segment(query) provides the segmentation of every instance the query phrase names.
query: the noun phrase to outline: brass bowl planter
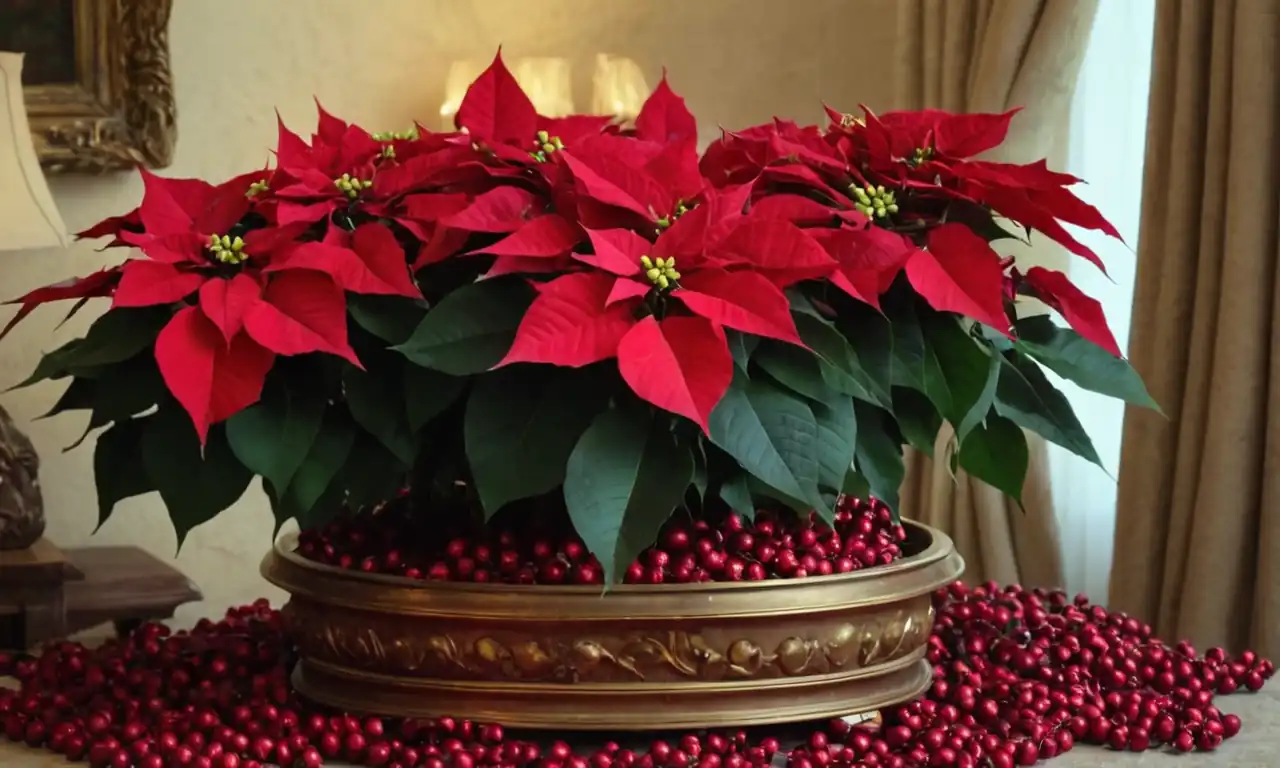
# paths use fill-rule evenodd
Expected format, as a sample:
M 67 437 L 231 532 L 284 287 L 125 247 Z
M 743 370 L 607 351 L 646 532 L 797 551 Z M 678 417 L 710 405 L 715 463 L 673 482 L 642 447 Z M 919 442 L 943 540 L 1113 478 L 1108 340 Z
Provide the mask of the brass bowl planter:
M 283 537 L 261 563 L 263 576 L 292 595 L 283 615 L 301 654 L 294 681 L 304 695 L 325 704 L 364 713 L 416 717 L 455 716 L 519 727 L 567 730 L 656 730 L 784 723 L 867 712 L 920 695 L 931 683 L 931 670 L 924 656 L 934 617 L 930 593 L 960 576 L 964 564 L 945 533 L 907 521 L 906 558 L 888 566 L 832 576 L 757 582 L 619 586 L 602 597 L 599 588 L 427 582 L 341 570 L 309 561 L 294 552 L 295 539 Z

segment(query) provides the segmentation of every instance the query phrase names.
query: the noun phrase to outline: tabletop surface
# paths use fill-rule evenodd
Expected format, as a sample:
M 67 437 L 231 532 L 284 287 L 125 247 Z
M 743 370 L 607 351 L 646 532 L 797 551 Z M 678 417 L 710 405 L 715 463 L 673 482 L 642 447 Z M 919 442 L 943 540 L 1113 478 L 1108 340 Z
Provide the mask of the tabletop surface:
M 1053 768 L 1202 768 L 1280 768 L 1280 687 L 1275 691 L 1256 694 L 1237 694 L 1220 698 L 1217 703 L 1223 711 L 1239 714 L 1244 724 L 1240 734 L 1227 742 L 1216 752 L 1175 755 L 1154 751 L 1142 753 L 1120 753 L 1089 746 L 1078 747 L 1067 754 L 1041 764 Z M 4 768 L 65 768 L 69 764 L 60 756 L 32 750 L 0 740 L 0 765 Z M 332 768 L 342 768 L 343 763 L 331 763 Z

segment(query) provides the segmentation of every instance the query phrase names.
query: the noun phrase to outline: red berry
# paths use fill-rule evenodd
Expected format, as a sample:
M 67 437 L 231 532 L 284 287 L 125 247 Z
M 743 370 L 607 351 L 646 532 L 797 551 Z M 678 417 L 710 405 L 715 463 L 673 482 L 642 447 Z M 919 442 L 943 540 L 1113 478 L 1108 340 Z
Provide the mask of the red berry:
M 585 563 L 577 566 L 574 570 L 573 578 L 576 583 L 584 585 L 594 585 L 602 583 L 601 572 L 598 566 L 592 563 Z

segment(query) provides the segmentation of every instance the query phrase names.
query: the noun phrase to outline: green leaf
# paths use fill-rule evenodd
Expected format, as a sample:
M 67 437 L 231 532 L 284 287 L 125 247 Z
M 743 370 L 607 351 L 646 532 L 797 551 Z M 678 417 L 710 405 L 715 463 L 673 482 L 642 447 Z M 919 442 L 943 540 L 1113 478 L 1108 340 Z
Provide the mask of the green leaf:
M 1089 437 L 1080 423 L 1066 397 L 1054 387 L 1034 361 L 1014 353 L 1002 357 L 995 407 L 998 414 L 1101 467 L 1100 459 Z
M 796 497 L 803 497 L 804 492 L 769 436 L 747 395 L 751 382 L 743 374 L 736 374 L 721 400 L 713 410 L 709 420 L 711 443 L 726 452 L 749 473 L 769 481 L 777 488 L 782 488 Z M 817 423 L 813 429 L 817 434 Z
M 808 296 L 803 293 L 798 287 L 793 286 L 785 291 L 792 313 L 803 313 L 819 319 L 823 318 L 822 314 L 813 303 Z
M 129 360 L 101 369 L 97 379 L 81 379 L 77 377 L 74 381 L 85 381 L 92 385 L 92 410 L 89 421 L 79 438 L 63 450 L 67 451 L 78 447 L 92 431 L 116 421 L 126 420 L 151 408 L 161 402 L 165 398 L 166 389 L 153 356 L 149 354 L 140 354 Z
M 109 310 L 92 324 L 84 339 L 74 339 L 55 350 L 43 355 L 34 372 L 25 380 L 11 389 L 22 388 L 46 379 L 57 379 L 74 374 L 81 377 L 94 378 L 98 369 L 127 361 L 151 346 L 160 330 L 173 314 L 166 308 L 148 307 L 135 309 L 131 308 Z
M 862 400 L 887 407 L 891 404 L 890 393 L 881 386 L 880 380 L 867 371 L 844 335 L 831 324 L 817 317 L 804 313 L 793 313 L 802 341 L 819 357 L 820 373 L 829 387 Z
M 981 337 L 995 350 L 1000 353 L 1004 353 L 1014 349 L 1014 341 L 1009 338 L 999 331 L 987 325 L 980 323 L 975 323 L 975 327 L 979 330 Z
M 1143 381 L 1127 360 L 1116 357 L 1072 330 L 1057 326 L 1048 315 L 1039 315 L 1020 319 L 1014 324 L 1018 340 L 1015 346 L 1055 373 L 1085 389 L 1160 412 L 1158 404 L 1151 397 Z
M 42 356 L 34 371 L 23 381 L 11 387 L 7 391 L 19 389 L 46 380 L 63 378 L 71 374 L 73 361 L 78 349 L 84 344 L 84 339 L 73 339 L 62 346 Z
M 787 494 L 768 484 L 753 475 L 747 475 L 747 483 L 750 496 L 754 499 L 767 499 L 778 503 L 806 517 L 811 512 L 817 510 L 825 516 L 830 505 L 823 498 L 820 490 L 817 497 L 822 503 L 804 501 Z
M 980 480 L 1011 497 L 1021 506 L 1023 488 L 1029 465 L 1029 452 L 1025 434 L 1017 424 L 997 414 L 990 414 L 983 425 L 979 426 L 961 446 L 958 455 L 958 465 L 971 476 Z
M 817 424 L 812 411 L 804 402 L 766 380 L 748 381 L 739 374 L 710 416 L 710 435 L 712 442 L 734 458 L 745 470 L 789 497 L 810 503 L 819 508 L 823 506 L 818 491 Z
M 749 335 L 729 329 L 726 333 L 727 343 L 737 368 L 743 372 L 747 373 L 750 360 L 760 341 L 759 337 Z
M 339 409 L 329 409 L 324 413 L 323 420 L 304 458 L 297 468 L 287 489 L 281 494 L 280 502 L 305 530 L 325 523 L 337 510 L 344 499 L 344 489 L 339 477 L 352 452 L 358 431 L 350 415 Z
M 147 419 L 140 441 L 141 458 L 147 474 L 164 501 L 177 536 L 179 551 L 190 531 L 227 509 L 242 496 L 254 474 L 238 460 L 229 447 L 224 428 L 216 424 L 209 432 L 202 451 L 196 432 L 186 412 L 175 403 L 165 403 L 155 414 Z
M 478 377 L 465 409 L 464 428 L 466 451 L 472 475 L 487 520 L 509 502 L 546 493 L 564 482 L 567 463 L 581 436 L 605 404 L 608 393 L 597 378 L 582 370 L 565 371 L 549 367 L 519 366 Z
M 939 412 L 944 415 L 953 411 L 951 393 L 937 357 L 932 348 L 927 344 L 919 313 L 932 316 L 932 310 L 922 306 L 917 312 L 914 300 L 904 300 L 890 295 L 886 296 L 884 306 L 892 331 L 892 383 L 896 386 L 909 388 L 924 394 L 933 402 Z
M 322 495 L 305 515 L 307 526 L 313 529 L 330 521 L 344 508 L 344 491 L 340 483 L 335 483 L 329 485 Z M 262 489 L 267 496 L 273 513 L 274 523 L 272 535 L 273 540 L 277 537 L 285 523 L 300 516 L 287 498 L 282 498 L 266 478 L 262 478 L 261 483 Z M 391 455 L 378 443 L 369 437 L 370 444 L 375 446 L 386 456 Z
M 97 319 L 90 327 L 82 344 L 78 346 L 70 364 L 76 368 L 94 368 L 122 362 L 133 357 L 151 346 L 159 332 L 172 316 L 172 310 L 166 307 L 113 308 Z
M 153 355 L 144 353 L 121 363 L 105 368 L 98 377 L 93 409 L 93 420 L 100 420 L 102 424 L 129 418 L 158 405 L 164 398 L 167 390 Z
M 400 344 L 406 341 L 427 314 L 426 302 L 403 297 L 370 295 L 347 294 L 347 305 L 349 313 L 358 325 L 375 336 L 391 344 Z
M 734 511 L 742 515 L 749 520 L 755 519 L 755 507 L 749 487 L 749 476 L 743 472 L 737 472 L 724 481 L 720 487 L 718 493 L 721 499 Z
M 43 355 L 34 372 L 27 379 L 9 389 L 17 389 L 48 379 L 58 379 L 72 374 L 93 379 L 100 368 L 129 360 L 151 346 L 160 330 L 172 315 L 170 309 L 159 307 L 112 309 L 97 319 L 90 327 L 84 338 L 72 340 L 55 350 Z
M 409 427 L 415 433 L 454 404 L 466 389 L 467 378 L 457 377 L 413 365 L 406 365 L 404 372 L 404 397 Z
M 994 403 L 998 384 L 1001 356 L 993 351 L 986 354 L 987 372 L 982 388 L 978 391 L 970 409 L 955 427 L 956 445 L 961 445 L 974 428 L 980 425 Z M 953 386 L 952 393 L 958 392 L 957 388 Z
M 143 462 L 138 460 L 142 450 L 142 437 L 150 416 L 142 419 L 132 419 L 118 422 L 97 438 L 94 454 L 94 472 L 98 503 L 98 522 L 94 533 L 107 521 L 120 501 L 157 490 Z
M 343 373 L 343 386 L 348 407 L 356 422 L 383 445 L 404 465 L 413 465 L 417 451 L 417 440 L 407 415 L 402 358 L 391 355 L 377 355 L 368 361 L 368 370 L 363 371 L 351 365 L 345 365 Z
M 260 402 L 234 415 L 227 421 L 226 432 L 231 449 L 243 464 L 269 481 L 275 489 L 282 493 L 288 489 L 299 467 L 307 456 L 320 430 L 328 404 L 323 392 L 303 378 L 289 378 L 288 384 L 270 381 Z
M 74 377 L 66 389 L 49 411 L 38 417 L 34 420 L 45 419 L 61 413 L 77 410 L 91 410 L 93 405 L 97 382 L 93 379 L 78 377 Z
M 870 484 L 866 477 L 853 468 L 848 471 L 841 489 L 842 494 L 858 498 L 865 498 L 871 495 L 871 491 Z
M 782 385 L 800 395 L 815 401 L 822 401 L 830 396 L 833 388 L 829 386 L 824 379 L 819 360 L 813 353 L 791 344 L 768 340 L 760 345 L 754 359 L 757 365 Z
M 837 492 L 842 488 L 846 476 L 853 464 L 857 442 L 857 423 L 852 399 L 847 396 L 834 395 L 825 402 L 813 404 L 812 409 L 817 426 L 818 461 L 819 469 L 819 487 Z
M 429 312 L 407 340 L 395 348 L 416 364 L 454 375 L 469 375 L 489 370 L 505 356 L 514 340 L 516 331 L 531 301 L 531 290 L 524 281 L 495 278 L 474 283 L 450 293 Z
M 979 424 L 989 411 L 996 395 L 1001 358 L 964 330 L 954 315 L 935 313 L 922 319 L 927 347 L 936 357 L 949 392 L 950 410 L 941 412 L 954 425 L 956 442 L 961 445 L 970 432 Z
M 354 510 L 391 499 L 406 485 L 406 478 L 409 468 L 382 443 L 366 432 L 358 432 L 339 476 L 340 482 L 330 484 L 346 491 L 346 503 Z M 308 521 L 312 527 L 325 521 L 311 517 Z
M 856 416 L 859 427 L 857 449 L 855 458 L 856 470 L 866 478 L 871 493 L 887 505 L 896 517 L 899 503 L 900 488 L 905 476 L 905 467 L 901 442 L 898 438 L 892 416 L 885 411 L 865 403 L 857 402 L 855 406 Z
M 263 477 L 260 482 L 260 486 L 267 497 L 272 511 L 274 524 L 272 534 L 273 542 L 279 535 L 280 531 L 288 520 L 292 519 L 293 515 L 280 500 L 279 494 L 267 478 Z
M 612 584 L 618 582 L 628 566 L 643 549 L 653 544 L 662 526 L 680 502 L 693 474 L 693 458 L 687 448 L 676 444 L 673 436 L 663 423 L 647 413 L 613 409 L 601 413 L 582 435 L 569 458 L 564 485 L 565 501 L 573 524 L 591 552 L 599 559 Z
M 943 422 L 942 416 L 928 397 L 919 391 L 907 387 L 895 386 L 893 390 L 893 415 L 904 438 L 913 448 L 928 456 L 933 457 L 935 443 Z
M 925 371 L 926 349 L 923 333 L 916 315 L 909 301 L 892 301 L 890 296 L 886 296 L 883 306 L 889 321 L 892 336 L 892 348 L 891 381 L 894 386 L 906 387 L 925 393 Z
M 951 200 L 947 208 L 947 220 L 963 224 L 988 242 L 1010 239 L 1025 243 L 1030 243 L 1025 235 L 1010 231 L 1001 226 L 1002 221 L 1018 229 L 1017 223 L 997 216 L 987 207 L 976 203 L 960 200 Z
M 894 361 L 893 330 L 886 317 L 870 307 L 855 301 L 845 302 L 836 324 L 837 328 L 849 343 L 860 366 L 873 385 L 872 391 L 879 397 L 888 397 L 882 406 L 890 406 Z
M 705 501 L 709 483 L 709 468 L 705 448 L 699 435 L 692 452 L 695 464 L 693 476 L 691 480 L 691 487 L 697 497 L 698 504 L 702 505 Z

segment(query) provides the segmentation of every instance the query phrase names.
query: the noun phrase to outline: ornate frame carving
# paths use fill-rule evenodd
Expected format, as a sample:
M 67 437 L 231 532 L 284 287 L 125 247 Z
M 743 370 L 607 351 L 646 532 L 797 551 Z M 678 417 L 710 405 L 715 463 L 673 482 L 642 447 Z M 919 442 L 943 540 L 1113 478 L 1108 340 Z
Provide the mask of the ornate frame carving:
M 168 29 L 172 0 L 73 0 L 76 82 L 29 86 L 23 90 L 37 153 L 47 173 L 101 173 L 143 165 L 160 169 L 171 164 L 176 137 L 176 110 L 169 62 Z

